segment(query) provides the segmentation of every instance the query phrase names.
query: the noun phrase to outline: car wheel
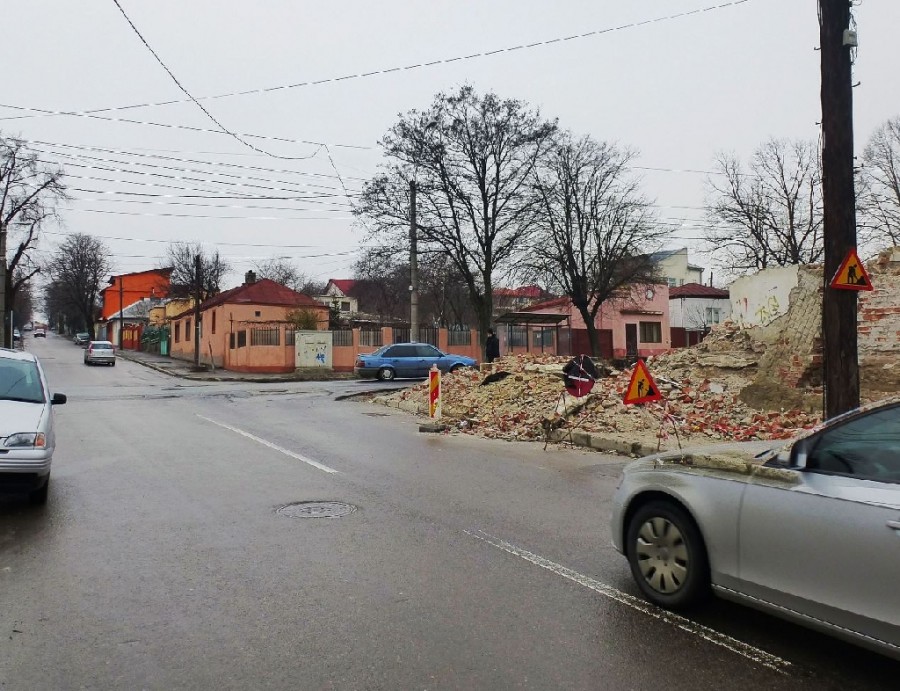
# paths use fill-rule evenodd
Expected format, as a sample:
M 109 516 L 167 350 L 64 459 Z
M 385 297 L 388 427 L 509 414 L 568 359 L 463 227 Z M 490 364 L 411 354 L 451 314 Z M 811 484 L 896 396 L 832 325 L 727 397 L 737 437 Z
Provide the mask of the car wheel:
M 29 502 L 34 505 L 44 505 L 47 503 L 50 481 L 49 474 L 45 482 L 41 487 L 34 490 L 29 493 Z
M 672 502 L 653 501 L 639 508 L 629 521 L 626 539 L 626 552 L 633 576 L 645 597 L 659 606 L 671 609 L 685 608 L 701 600 L 709 591 L 710 582 L 708 560 L 702 537 L 693 520 L 685 510 Z
M 395 377 L 395 373 L 393 369 L 387 368 L 381 368 L 377 374 L 377 379 L 384 381 L 392 381 Z
M 109 364 L 114 367 L 116 363 L 117 362 L 113 361 Z

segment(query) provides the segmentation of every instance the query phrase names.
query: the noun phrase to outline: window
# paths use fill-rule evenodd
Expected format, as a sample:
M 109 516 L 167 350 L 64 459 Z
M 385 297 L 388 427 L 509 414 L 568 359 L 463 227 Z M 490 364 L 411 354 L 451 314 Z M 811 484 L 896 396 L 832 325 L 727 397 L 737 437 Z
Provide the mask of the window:
M 662 343 L 662 337 L 661 322 L 639 322 L 640 336 L 640 341 L 643 343 Z
M 340 311 L 343 312 L 350 312 L 351 308 L 351 303 L 348 301 L 341 301 L 340 306 Z
M 247 335 L 246 330 L 241 330 L 237 332 L 237 347 L 239 348 L 246 347 L 247 343 Z
M 809 469 L 825 473 L 851 476 L 874 481 L 900 483 L 900 404 L 889 408 L 877 410 L 852 419 L 845 423 L 824 431 L 811 440 L 807 463 Z
M 677 285 L 677 280 L 673 277 L 667 277 L 666 280 L 669 288 L 676 287 Z
M 175 343 L 179 343 L 180 342 L 181 330 L 181 324 L 180 322 L 176 322 L 174 332 L 174 339 Z
M 265 327 L 261 328 L 251 328 L 251 346 L 280 346 L 280 328 L 276 327 Z
M 416 345 L 417 353 L 418 357 L 427 358 L 437 358 L 442 357 L 443 353 L 433 346 L 429 345 Z
M 191 329 L 192 325 L 192 320 L 187 318 L 186 322 L 185 331 L 185 338 L 186 340 L 190 340 Z
M 211 327 L 211 333 L 214 334 L 216 333 L 216 312 L 217 311 L 213 310 L 211 320 L 212 318 Z
M 285 346 L 295 346 L 295 332 L 292 326 L 288 326 L 285 330 Z M 350 344 L 352 346 L 352 340 Z
M 416 346 L 407 346 L 399 345 L 390 348 L 385 352 L 384 356 L 389 358 L 404 357 L 417 357 L 417 353 Z
M 261 311 L 255 311 L 255 317 L 261 317 Z
M 720 323 L 721 317 L 721 309 L 717 308 L 707 307 L 705 310 L 705 320 L 706 324 L 716 324 Z

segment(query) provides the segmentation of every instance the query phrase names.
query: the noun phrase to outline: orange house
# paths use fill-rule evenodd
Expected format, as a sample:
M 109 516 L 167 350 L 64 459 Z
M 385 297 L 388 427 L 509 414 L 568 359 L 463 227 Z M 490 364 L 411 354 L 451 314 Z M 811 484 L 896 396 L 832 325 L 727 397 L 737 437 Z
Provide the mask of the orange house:
M 118 333 L 122 326 L 119 322 L 120 310 L 123 311 L 147 298 L 163 298 L 168 296 L 170 288 L 170 278 L 173 268 L 161 268 L 112 276 L 109 286 L 103 289 L 101 314 L 98 323 L 98 332 L 105 330 L 108 339 L 118 343 Z M 127 315 L 123 315 L 126 328 L 129 322 Z
M 253 271 L 246 273 L 244 284 L 208 299 L 200 305 L 200 325 L 196 323 L 193 309 L 184 311 L 171 319 L 169 340 L 171 357 L 193 360 L 195 356 L 195 330 L 200 328 L 200 362 L 231 371 L 266 373 L 292 372 L 296 369 L 295 328 L 287 319 L 289 313 L 296 310 L 307 310 L 316 315 L 318 330 L 328 329 L 329 308 L 307 296 L 268 279 L 257 280 Z

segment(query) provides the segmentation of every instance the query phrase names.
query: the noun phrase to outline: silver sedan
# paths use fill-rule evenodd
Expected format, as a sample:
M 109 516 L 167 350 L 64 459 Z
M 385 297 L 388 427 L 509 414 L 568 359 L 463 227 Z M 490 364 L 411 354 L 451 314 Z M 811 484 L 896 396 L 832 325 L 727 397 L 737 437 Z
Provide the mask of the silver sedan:
M 696 603 L 709 592 L 765 610 L 900 659 L 900 399 L 891 399 L 835 418 L 778 449 L 767 443 L 733 444 L 645 457 L 627 465 L 615 497 L 612 527 L 614 545 L 628 559 L 634 579 L 647 599 L 665 608 L 680 609 Z

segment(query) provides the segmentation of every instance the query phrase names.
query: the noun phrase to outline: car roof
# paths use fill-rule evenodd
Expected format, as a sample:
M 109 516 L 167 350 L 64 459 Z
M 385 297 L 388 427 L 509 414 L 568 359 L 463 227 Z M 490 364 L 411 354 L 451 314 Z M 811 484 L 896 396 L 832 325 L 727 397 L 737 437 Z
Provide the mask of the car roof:
M 0 348 L 0 358 L 14 360 L 32 361 L 37 362 L 37 357 L 30 352 Z

